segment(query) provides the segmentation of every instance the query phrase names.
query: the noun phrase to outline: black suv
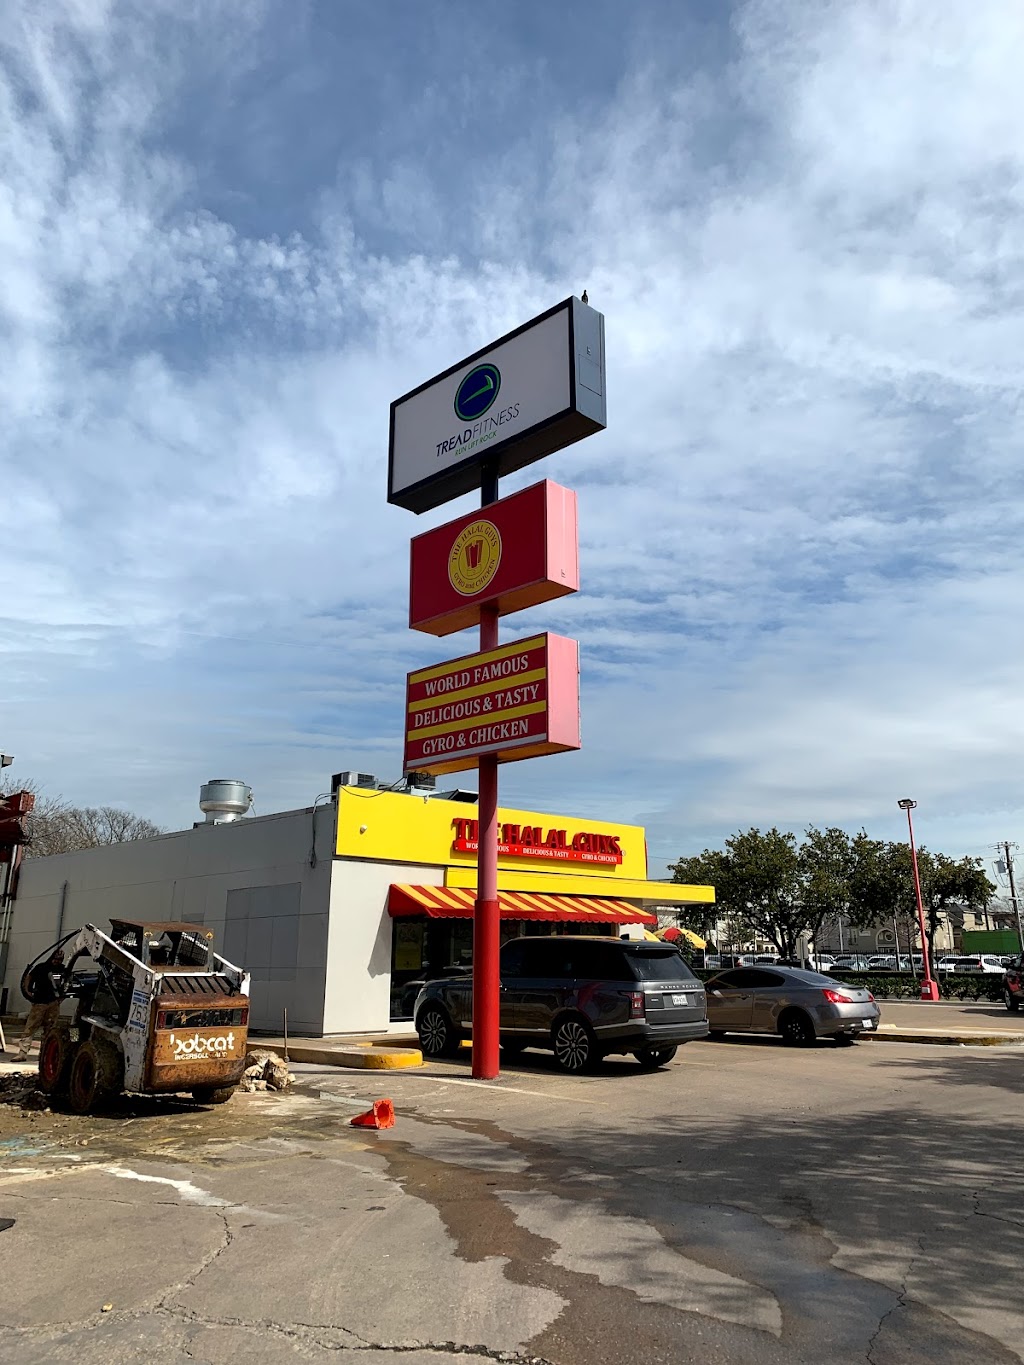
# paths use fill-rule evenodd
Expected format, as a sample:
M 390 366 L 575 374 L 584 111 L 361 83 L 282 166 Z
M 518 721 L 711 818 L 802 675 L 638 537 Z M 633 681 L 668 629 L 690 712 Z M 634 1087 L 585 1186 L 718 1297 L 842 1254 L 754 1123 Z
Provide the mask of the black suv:
M 513 1057 L 527 1047 L 551 1048 L 560 1067 L 571 1074 L 585 1071 L 609 1053 L 633 1053 L 644 1068 L 653 1069 L 671 1061 L 679 1044 L 708 1036 L 705 988 L 689 969 L 676 949 L 665 944 L 594 937 L 555 937 L 521 937 L 505 943 L 501 950 L 500 1042 L 505 1057 Z M 417 998 L 414 1015 L 423 1053 L 429 1057 L 454 1055 L 472 1027 L 472 978 L 455 974 L 426 983 Z

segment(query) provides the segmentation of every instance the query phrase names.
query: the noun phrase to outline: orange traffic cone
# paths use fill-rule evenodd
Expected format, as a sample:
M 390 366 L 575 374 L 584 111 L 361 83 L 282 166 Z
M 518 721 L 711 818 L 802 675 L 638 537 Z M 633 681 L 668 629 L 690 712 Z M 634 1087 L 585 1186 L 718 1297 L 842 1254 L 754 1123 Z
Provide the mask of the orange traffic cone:
M 395 1124 L 395 1116 L 393 1103 L 391 1099 L 385 1098 L 374 1101 L 371 1109 L 352 1118 L 350 1122 L 352 1126 L 380 1129 L 392 1128 Z

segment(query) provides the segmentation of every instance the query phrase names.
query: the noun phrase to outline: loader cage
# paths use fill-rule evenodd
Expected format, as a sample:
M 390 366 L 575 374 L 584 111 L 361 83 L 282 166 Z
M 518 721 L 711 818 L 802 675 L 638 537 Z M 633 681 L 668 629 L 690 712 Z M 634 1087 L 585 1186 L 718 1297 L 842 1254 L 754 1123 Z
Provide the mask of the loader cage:
M 190 923 L 162 921 L 150 922 L 117 919 L 111 921 L 111 939 L 147 966 L 162 971 L 170 969 L 205 972 L 213 969 L 211 960 L 212 954 L 213 931 Z

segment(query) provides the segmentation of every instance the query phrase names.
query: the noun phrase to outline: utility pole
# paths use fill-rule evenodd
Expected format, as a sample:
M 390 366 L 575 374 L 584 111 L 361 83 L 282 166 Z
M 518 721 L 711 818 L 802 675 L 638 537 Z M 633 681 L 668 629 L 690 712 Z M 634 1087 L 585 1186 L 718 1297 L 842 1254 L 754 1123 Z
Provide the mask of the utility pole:
M 1021 910 L 1016 891 L 1015 885 L 1011 847 L 1016 848 L 1016 844 L 1011 845 L 1010 841 L 1004 841 L 1002 847 L 1004 854 L 1009 884 L 1011 904 L 1015 915 L 1019 942 L 1022 952 L 1024 952 L 1024 928 L 1022 928 Z

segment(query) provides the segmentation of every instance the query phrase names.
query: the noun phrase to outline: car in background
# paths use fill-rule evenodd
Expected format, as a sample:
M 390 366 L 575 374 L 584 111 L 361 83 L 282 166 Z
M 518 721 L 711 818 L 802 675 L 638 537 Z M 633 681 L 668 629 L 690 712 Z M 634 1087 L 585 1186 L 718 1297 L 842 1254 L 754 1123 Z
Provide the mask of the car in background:
M 893 953 L 873 956 L 869 958 L 869 970 L 873 972 L 919 972 L 923 970 L 923 959 L 920 953 L 915 953 L 912 957 L 904 953 L 897 954 Z
M 943 970 L 958 973 L 973 974 L 1004 975 L 1005 969 L 1000 958 L 992 954 L 972 954 L 945 958 Z
M 835 969 L 850 971 L 870 971 L 869 959 L 866 955 L 846 953 L 838 953 L 835 958 L 833 965 Z
M 1012 959 L 1006 970 L 1003 985 L 1003 999 L 1007 1010 L 1011 1012 L 1018 1012 L 1024 1002 L 1024 953 Z
M 705 990 L 674 946 L 662 943 L 567 935 L 516 938 L 505 943 L 500 950 L 500 1042 L 503 1054 L 511 1059 L 529 1047 L 552 1050 L 559 1068 L 569 1073 L 583 1073 L 611 1053 L 632 1053 L 646 1070 L 661 1067 L 670 1062 L 681 1044 L 708 1036 Z M 422 1051 L 429 1058 L 455 1055 L 472 1028 L 472 978 L 452 975 L 426 982 L 416 1000 L 414 1016 Z
M 881 1013 L 870 991 L 841 982 L 822 973 L 795 968 L 776 967 L 735 968 L 712 977 L 705 983 L 709 1031 L 712 1038 L 734 1032 L 778 1034 L 787 1045 L 809 1045 L 820 1037 L 831 1037 L 841 1044 L 851 1043 L 864 1033 L 876 1031 Z
M 771 954 L 737 953 L 705 953 L 704 968 L 708 970 L 715 970 L 766 963 L 770 964 L 779 961 L 777 955 Z

